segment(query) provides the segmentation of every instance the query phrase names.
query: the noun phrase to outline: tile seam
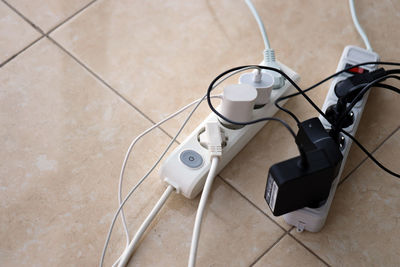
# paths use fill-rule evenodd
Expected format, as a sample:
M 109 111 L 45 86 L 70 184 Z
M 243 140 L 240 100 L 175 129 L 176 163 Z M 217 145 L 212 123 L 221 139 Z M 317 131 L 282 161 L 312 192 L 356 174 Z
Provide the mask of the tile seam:
M 97 80 L 113 92 L 121 99 L 135 110 L 152 124 L 156 124 L 154 121 L 143 112 L 127 99 L 123 96 L 97 74 L 88 67 L 76 57 L 52 38 L 50 36 L 46 35 L 48 39 L 76 62 L 88 72 Z M 159 129 L 165 134 L 172 139 L 171 135 L 167 132 L 161 127 L 156 127 Z
M 66 18 L 62 21 L 54 26 L 48 31 L 47 31 L 46 35 L 49 35 L 54 31 L 69 21 L 76 16 L 81 13 L 97 1 L 98 0 L 92 0 L 74 13 Z
M 356 167 L 352 170 L 339 182 L 338 186 L 341 186 L 345 181 L 349 179 L 351 175 L 361 167 L 369 158 L 367 155 Z M 378 144 L 376 148 L 375 148 L 371 151 L 370 152 L 372 155 L 383 146 L 383 144 L 395 134 L 400 128 L 400 127 L 397 127 L 394 131 L 389 134 L 383 141 Z M 358 146 L 355 144 L 354 144 L 354 145 Z M 362 153 L 364 153 L 363 151 Z
M 251 265 L 249 265 L 250 267 L 254 266 L 257 262 L 261 260 L 261 258 L 262 258 L 278 244 L 284 237 L 288 235 L 288 232 L 285 232 L 282 236 L 277 239 L 271 246 L 258 257 L 256 259 Z
M 45 37 L 45 35 L 42 35 L 36 39 L 21 50 L 4 61 L 0 63 L 0 68 L 1 68 L 10 62 L 15 58 L 28 49 L 39 41 Z
M 274 220 L 265 212 L 261 209 L 254 203 L 251 201 L 243 194 L 231 184 L 224 178 L 219 174 L 218 173 L 219 178 L 226 184 L 230 187 L 243 198 L 252 206 L 258 211 L 260 212 L 270 220 L 282 230 L 285 232 L 289 232 L 293 227 L 287 230 L 280 225 L 279 223 Z
M 327 266 L 329 267 L 332 265 L 330 265 L 324 260 L 316 253 L 308 247 L 298 239 L 290 233 L 287 234 L 291 237 L 303 247 L 313 255 L 317 258 L 323 263 Z
M 93 0 L 65 19 L 63 21 L 52 28 L 46 33 L 38 26 L 35 24 L 30 20 L 16 8 L 10 4 L 5 0 L 0 0 L 8 7 L 20 17 L 31 26 L 38 32 L 42 35 L 41 36 L 19 51 L 4 61 L 0 63 L 0 68 L 7 64 L 7 63 L 11 61 L 34 44 L 44 37 L 48 37 L 50 33 L 51 33 L 58 28 L 67 22 L 90 6 L 95 2 L 98 0 Z
M 43 30 L 38 26 L 35 24 L 19 11 L 5 0 L 2 0 L 2 2 L 6 5 L 18 15 L 26 22 L 31 26 L 37 31 L 41 34 L 45 34 Z

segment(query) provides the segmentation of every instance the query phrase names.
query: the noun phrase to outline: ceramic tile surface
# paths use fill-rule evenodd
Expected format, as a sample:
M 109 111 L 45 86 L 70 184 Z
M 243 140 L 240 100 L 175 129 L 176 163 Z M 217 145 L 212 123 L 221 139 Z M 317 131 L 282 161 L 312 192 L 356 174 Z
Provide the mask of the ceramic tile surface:
M 327 266 L 315 256 L 313 255 L 302 246 L 294 239 L 288 235 L 287 235 L 270 250 L 254 265 L 255 267 L 272 266 L 311 266 Z
M 27 46 L 40 36 L 40 33 L 36 31 L 36 30 L 5 4 L 2 2 L 0 2 L 0 65 L 6 60 L 13 56 L 21 50 Z
M 386 173 L 373 164 L 369 159 L 347 179 L 337 190 L 325 227 L 318 233 L 310 233 L 304 232 L 300 234 L 294 231 L 294 235 L 302 242 L 316 253 L 328 263 L 334 266 L 397 266 L 400 261 L 400 254 L 398 249 L 400 245 L 400 233 L 399 220 L 400 200 L 399 196 L 400 188 L 400 180 Z M 400 155 L 400 131 L 397 131 L 374 155 L 386 166 L 395 172 L 400 173 L 399 159 Z
M 277 221 L 280 225 L 286 229 L 290 229 L 291 226 L 285 223 L 282 217 L 274 217 L 267 204 L 264 198 L 265 189 L 269 167 L 278 161 L 290 158 L 296 156 L 298 152 L 296 145 L 287 145 L 293 143 L 293 138 L 284 127 L 274 122 L 269 122 L 247 145 L 230 163 L 228 166 L 223 169 L 219 175 L 229 183 L 240 190 L 249 200 L 255 204 L 273 219 Z M 289 119 L 288 115 L 283 117 Z
M 0 0 L 0 64 L 10 58 L 0 69 L 0 139 L 4 147 L 0 152 L 0 266 L 94 266 L 98 264 L 108 228 L 118 204 L 117 199 L 118 177 L 125 153 L 132 139 L 155 122 L 205 94 L 210 81 L 220 72 L 235 66 L 259 63 L 262 59 L 263 42 L 256 24 L 244 1 L 215 0 L 195 1 L 154 1 L 108 0 L 38 1 L 6 0 L 9 4 L 44 32 L 55 29 L 46 37 L 26 49 L 41 34 Z M 400 185 L 398 180 L 380 170 L 353 144 L 342 178 L 347 178 L 339 187 L 325 228 L 319 233 L 296 233 L 280 218 L 272 215 L 263 198 L 268 169 L 272 164 L 295 156 L 298 152 L 291 136 L 283 126 L 270 121 L 224 169 L 216 180 L 206 208 L 198 252 L 198 266 L 322 266 L 326 263 L 333 266 L 397 266 L 400 259 L 398 251 L 400 236 L 398 222 Z M 364 46 L 352 22 L 347 1 L 291 1 L 253 0 L 264 22 L 277 59 L 301 75 L 300 87 L 306 88 L 334 72 L 344 47 L 350 44 Z M 189 200 L 174 193 L 144 236 L 129 266 L 186 266 L 194 220 L 199 199 Z M 399 173 L 400 113 L 400 96 L 384 89 L 372 89 L 357 135 L 360 142 L 388 167 Z M 357 0 L 355 4 L 360 21 L 381 61 L 400 61 L 399 33 L 400 3 L 392 0 Z M 187 116 L 187 110 L 139 142 L 127 166 L 123 186 L 124 196 L 148 170 Z M 165 184 L 158 178 L 157 167 L 125 206 L 130 235 L 134 233 L 165 189 Z M 125 238 L 120 220 L 117 220 L 106 256 L 105 266 L 110 266 L 123 250 Z M 301 96 L 288 101 L 286 106 L 302 120 L 319 115 Z M 204 102 L 177 140 L 182 141 L 210 112 Z M 330 83 L 307 93 L 321 107 Z M 295 129 L 295 122 L 286 114 L 278 111 L 277 116 L 284 119 Z M 397 87 L 399 81 L 387 81 Z
M 158 0 L 145 3 L 138 1 L 98 1 L 83 14 L 55 31 L 51 36 L 64 46 L 126 97 L 153 120 L 157 121 L 190 102 L 204 95 L 211 79 L 218 73 L 228 68 L 241 64 L 260 62 L 262 52 L 262 42 L 260 42 L 258 31 L 248 32 L 247 28 L 255 23 L 248 12 L 240 12 L 247 6 L 241 1 L 222 1 L 218 2 L 206 1 L 164 1 Z M 210 112 L 205 105 L 194 117 L 193 121 L 184 133 L 186 134 Z M 180 116 L 165 126 L 169 133 L 175 133 L 184 117 Z M 245 37 L 248 40 L 237 41 Z
M 1 246 L 0 261 L 2 266 L 63 265 L 71 265 L 80 263 L 87 266 L 97 263 L 112 211 L 118 206 L 116 196 L 119 170 L 125 152 L 132 138 L 151 125 L 148 121 L 104 86 L 97 81 L 67 55 L 48 40 L 43 39 L 0 70 L 0 81 L 2 88 L 0 96 L 1 109 L 0 118 L 2 123 L 0 138 L 3 148 L 0 152 L 2 160 L 0 167 L 1 208 L 0 225 Z M 143 174 L 158 155 L 169 140 L 165 134 L 158 130 L 136 148 L 140 151 L 147 151 L 132 164 L 126 177 L 135 177 Z M 152 186 L 155 192 L 162 190 L 162 184 L 154 174 Z M 133 182 L 127 178 L 127 186 Z
M 59 24 L 89 3 L 92 0 L 37 0 L 33 1 L 19 0 L 6 0 L 14 7 L 37 26 L 44 32 L 48 31 Z

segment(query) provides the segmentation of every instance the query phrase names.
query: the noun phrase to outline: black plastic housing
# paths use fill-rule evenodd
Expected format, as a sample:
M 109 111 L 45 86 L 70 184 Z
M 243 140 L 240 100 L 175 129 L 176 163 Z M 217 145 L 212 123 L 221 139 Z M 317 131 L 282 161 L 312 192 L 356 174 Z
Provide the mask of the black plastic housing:
M 357 74 L 348 78 L 338 82 L 335 86 L 335 92 L 336 96 L 340 99 L 345 99 L 345 102 L 349 103 L 353 101 L 354 99 L 363 88 L 367 84 L 377 79 L 386 75 L 386 71 L 382 68 L 380 68 L 372 72 L 368 72 L 361 74 Z
M 300 164 L 301 158 L 300 156 L 275 164 L 270 168 L 264 197 L 274 215 L 279 216 L 304 207 L 309 207 L 316 208 L 327 199 L 333 181 L 338 174 L 343 156 L 340 151 L 339 146 L 327 132 L 318 118 L 313 118 L 303 122 L 299 126 L 299 131 L 296 138 L 296 143 L 304 149 L 308 164 Z

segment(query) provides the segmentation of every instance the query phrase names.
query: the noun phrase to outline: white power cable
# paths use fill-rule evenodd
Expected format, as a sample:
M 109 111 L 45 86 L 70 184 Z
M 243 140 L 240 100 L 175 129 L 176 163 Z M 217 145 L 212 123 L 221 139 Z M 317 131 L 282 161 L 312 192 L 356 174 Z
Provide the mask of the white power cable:
M 198 245 L 200 233 L 202 220 L 205 207 L 209 194 L 211 190 L 214 179 L 216 175 L 217 165 L 218 167 L 219 157 L 213 157 L 212 160 L 210 170 L 207 177 L 203 190 L 199 204 L 196 216 L 192 237 L 190 253 L 188 267 L 194 267 L 195 265 Z
M 271 48 L 267 33 L 264 25 L 255 7 L 251 1 L 252 0 L 245 0 L 245 1 L 253 15 L 258 25 L 263 38 L 264 43 L 265 47 L 266 50 Z
M 123 178 L 127 162 L 133 148 L 140 139 L 153 130 L 164 123 L 180 114 L 192 106 L 202 101 L 203 97 L 194 101 L 172 114 L 171 114 L 159 122 L 155 124 L 143 132 L 134 139 L 131 143 L 128 149 L 126 154 L 122 165 L 119 179 L 118 196 L 119 205 L 121 205 L 122 201 L 122 188 Z M 121 215 L 127 241 L 127 245 L 129 245 L 130 241 L 130 237 L 125 217 L 124 211 L 125 210 L 121 209 Z M 212 96 L 212 98 L 218 98 L 221 96 L 219 95 L 215 95 L 217 96 Z
M 360 24 L 358 20 L 354 5 L 354 0 L 349 0 L 349 2 L 350 10 L 353 22 L 359 34 L 363 40 L 364 43 L 368 51 L 373 51 L 371 45 L 367 36 Z
M 264 58 L 262 63 L 266 66 L 278 69 L 281 69 L 278 63 L 276 62 L 275 53 L 274 49 L 271 48 L 268 36 L 266 32 L 264 24 L 261 19 L 255 7 L 251 1 L 252 0 L 245 0 L 245 1 L 258 24 L 265 46 L 263 53 Z M 274 83 L 273 88 L 276 89 L 281 88 L 284 84 L 284 79 L 281 74 L 271 71 L 265 71 L 267 72 L 271 75 L 272 75 L 274 79 Z
M 182 125 L 159 158 L 158 159 L 149 170 L 138 182 L 128 193 L 124 200 L 123 200 L 115 213 L 110 226 L 106 239 L 103 249 L 99 265 L 101 267 L 103 266 L 104 260 L 105 255 L 114 226 L 117 218 L 123 207 L 127 201 L 136 190 L 143 182 L 152 172 L 163 158 L 184 128 L 189 120 L 197 109 L 203 100 L 205 100 L 207 95 L 204 95 L 201 99 L 192 110 L 185 120 Z M 258 69 L 254 66 L 244 68 L 233 72 L 227 75 L 214 85 L 213 89 L 216 87 L 227 79 L 236 74 L 246 70 L 253 69 Z M 120 260 L 118 259 L 114 264 L 115 264 Z
M 188 267 L 194 267 L 196 262 L 197 251 L 201 228 L 201 225 L 204 212 L 208 197 L 210 193 L 214 179 L 217 174 L 217 169 L 220 157 L 222 156 L 222 143 L 225 138 L 223 133 L 222 133 L 218 122 L 209 122 L 205 124 L 205 133 L 207 136 L 207 147 L 210 153 L 211 162 L 211 166 L 207 177 L 205 183 L 201 197 L 196 215 L 191 244 Z
M 121 257 L 119 262 L 118 267 L 125 267 L 134 251 L 136 249 L 137 245 L 144 233 L 146 231 L 150 224 L 154 219 L 173 191 L 175 190 L 173 186 L 169 185 L 159 200 L 151 211 L 150 213 L 142 224 L 132 240 L 129 245 L 125 250 Z
M 180 114 L 192 106 L 204 100 L 201 98 L 194 101 L 172 114 L 171 114 L 159 122 L 155 124 L 143 132 L 132 141 L 125 156 L 121 169 L 119 180 L 118 196 L 119 206 L 122 202 L 122 188 L 123 178 L 126 166 L 128 160 L 132 150 L 135 145 L 140 139 L 153 130 L 164 123 Z M 128 229 L 125 216 L 123 208 L 121 212 L 122 221 L 127 241 L 126 248 L 129 246 L 130 240 L 129 230 Z M 121 258 L 118 258 L 116 262 L 111 266 L 117 266 Z M 220 95 L 214 95 L 216 96 L 211 96 L 211 98 L 220 98 Z

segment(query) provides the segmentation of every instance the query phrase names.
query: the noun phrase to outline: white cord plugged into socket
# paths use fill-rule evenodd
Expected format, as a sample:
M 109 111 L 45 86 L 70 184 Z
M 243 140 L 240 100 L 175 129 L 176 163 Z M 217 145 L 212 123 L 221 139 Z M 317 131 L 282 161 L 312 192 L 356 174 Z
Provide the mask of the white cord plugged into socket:
M 227 118 L 233 121 L 240 122 L 244 122 L 252 120 L 253 114 L 253 110 L 257 96 L 257 90 L 253 86 L 246 84 L 232 84 L 234 85 L 229 85 L 224 88 L 221 106 L 221 114 Z M 221 122 L 224 126 L 228 128 L 235 129 L 241 128 L 243 126 L 233 125 L 225 121 L 221 120 Z
M 246 73 L 240 76 L 239 81 L 240 84 L 247 84 L 253 86 L 257 91 L 257 97 L 255 101 L 255 109 L 261 108 L 270 102 L 271 94 L 274 84 L 274 78 L 269 73 L 261 72 L 260 70 L 256 70 L 252 73 Z

